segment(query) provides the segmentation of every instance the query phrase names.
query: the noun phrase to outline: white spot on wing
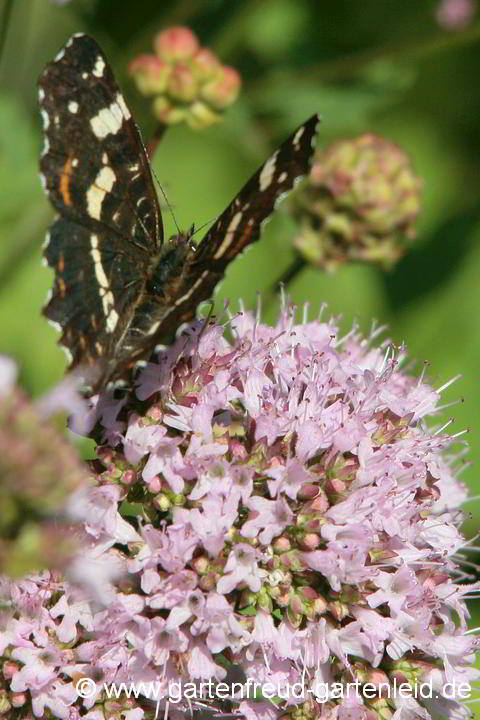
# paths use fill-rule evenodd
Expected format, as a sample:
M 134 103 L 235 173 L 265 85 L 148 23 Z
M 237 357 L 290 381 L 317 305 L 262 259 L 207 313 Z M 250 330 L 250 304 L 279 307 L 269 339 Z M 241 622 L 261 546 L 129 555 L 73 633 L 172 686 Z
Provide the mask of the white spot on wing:
M 191 287 L 188 292 L 181 297 L 176 300 L 173 307 L 180 305 L 190 298 L 196 289 L 202 282 L 205 277 L 209 274 L 209 270 L 205 270 L 195 282 Z
M 50 232 L 51 231 L 47 231 L 45 235 L 45 238 L 42 247 L 42 251 L 45 251 L 47 248 L 50 242 L 51 237 Z
M 70 113 L 75 114 L 78 112 L 79 106 L 77 102 L 75 101 L 70 101 L 68 104 L 68 109 Z
M 123 114 L 124 118 L 128 120 L 131 116 L 131 114 L 127 106 L 123 97 L 119 92 L 116 97 L 116 101 L 121 110 L 122 114 Z
M 40 111 L 43 123 L 43 126 L 44 130 L 47 130 L 50 124 L 50 119 L 48 114 L 45 109 L 41 109 Z
M 238 226 L 242 218 L 242 212 L 237 212 L 233 217 L 231 221 L 226 230 L 225 237 L 217 251 L 214 256 L 214 259 L 217 259 L 223 256 L 223 255 L 230 245 L 232 241 L 232 235 Z
M 54 58 L 54 62 L 57 62 L 61 60 L 64 56 L 65 52 L 65 48 L 62 48 L 57 54 Z
M 109 283 L 103 268 L 100 251 L 98 249 L 98 237 L 92 234 L 90 239 L 91 245 L 90 253 L 93 260 L 95 273 L 99 286 L 100 294 L 102 301 L 103 310 L 106 318 L 106 326 L 107 332 L 113 332 L 118 322 L 119 318 L 118 314 L 114 308 L 114 298 L 113 294 L 109 288 Z
M 152 325 L 146 334 L 147 335 L 153 335 L 157 330 L 160 325 L 160 320 Z
M 88 74 L 87 72 L 83 72 L 81 78 L 82 76 L 82 79 L 86 80 L 88 78 Z
M 266 190 L 270 185 L 272 181 L 275 171 L 276 165 L 276 161 L 279 151 L 277 150 L 265 163 L 261 171 L 259 178 L 259 185 L 262 192 Z
M 64 345 L 60 345 L 60 346 L 65 354 L 69 363 L 72 362 L 73 358 L 73 356 L 69 349 L 65 346 Z
M 117 102 L 114 102 L 108 107 L 103 108 L 89 121 L 94 134 L 98 139 L 102 139 L 111 134 L 116 134 L 121 128 L 124 118 L 120 107 Z
M 116 180 L 116 176 L 112 169 L 108 166 L 103 166 L 86 194 L 87 204 L 87 211 L 90 216 L 91 217 L 98 220 L 100 219 L 102 203 L 106 194 L 110 192 Z
M 50 319 L 47 319 L 48 324 L 56 330 L 57 332 L 61 332 L 62 330 L 62 326 L 57 322 Z
M 293 145 L 296 150 L 300 147 L 299 146 L 300 140 L 305 130 L 305 129 L 304 125 L 297 130 L 293 139 Z
M 107 321 L 106 325 L 109 332 L 113 332 L 118 322 L 119 318 L 118 314 L 113 307 L 112 307 L 107 317 Z M 111 292 L 107 294 L 111 297 L 112 305 L 113 303 L 113 296 Z
M 102 77 L 105 67 L 105 63 L 102 57 L 101 56 L 97 56 L 95 64 L 92 73 L 97 77 Z
M 287 178 L 288 177 L 288 173 L 285 171 L 281 173 L 278 179 L 279 184 L 280 183 L 283 183 Z
M 38 93 L 38 98 L 41 103 L 43 101 L 45 97 L 45 93 L 43 89 L 44 88 L 39 88 Z
M 72 167 L 77 167 L 79 162 L 78 159 L 79 158 L 73 158 L 72 161 Z

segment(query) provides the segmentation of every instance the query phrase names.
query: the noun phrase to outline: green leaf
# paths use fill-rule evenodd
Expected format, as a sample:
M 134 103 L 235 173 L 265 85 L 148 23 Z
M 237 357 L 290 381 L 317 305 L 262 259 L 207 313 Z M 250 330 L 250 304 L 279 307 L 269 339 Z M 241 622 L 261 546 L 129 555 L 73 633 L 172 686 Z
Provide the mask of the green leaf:
M 250 605 L 245 607 L 238 611 L 240 615 L 251 616 L 255 616 L 256 614 L 256 609 L 254 605 Z

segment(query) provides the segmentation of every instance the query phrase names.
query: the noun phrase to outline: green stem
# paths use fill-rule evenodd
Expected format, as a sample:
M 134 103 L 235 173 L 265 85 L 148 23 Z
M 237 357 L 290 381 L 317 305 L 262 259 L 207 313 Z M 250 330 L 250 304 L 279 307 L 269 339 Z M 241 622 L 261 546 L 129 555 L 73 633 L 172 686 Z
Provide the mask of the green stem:
M 147 144 L 146 151 L 150 161 L 152 161 L 152 159 L 158 146 L 168 127 L 165 123 L 159 122 L 159 123 L 151 138 Z

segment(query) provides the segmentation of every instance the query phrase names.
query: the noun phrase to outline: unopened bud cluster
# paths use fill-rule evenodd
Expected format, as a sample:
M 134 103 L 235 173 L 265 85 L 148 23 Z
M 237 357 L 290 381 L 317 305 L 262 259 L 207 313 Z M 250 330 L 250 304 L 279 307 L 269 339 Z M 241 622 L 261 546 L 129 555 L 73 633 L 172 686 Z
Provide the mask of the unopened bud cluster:
M 46 421 L 44 416 L 22 391 L 13 385 L 0 394 L 0 501 L 2 508 L 0 523 L 0 570 L 8 575 L 17 577 L 46 566 L 55 567 L 64 566 L 71 556 L 75 544 L 71 525 L 67 527 L 58 515 L 72 492 L 88 481 L 88 474 L 70 445 L 57 430 L 52 422 Z M 5 358 L 0 360 L 0 376 L 4 370 Z
M 394 143 L 373 134 L 366 134 L 353 139 L 338 141 L 316 154 L 308 181 L 292 198 L 290 208 L 300 227 L 294 243 L 308 262 L 328 270 L 332 270 L 345 261 L 375 262 L 390 269 L 404 253 L 407 241 L 415 237 L 415 222 L 421 208 L 422 182 L 414 173 L 408 156 Z
M 139 90 L 142 94 L 153 98 L 153 113 L 162 124 L 170 125 L 185 121 L 189 126 L 198 129 L 220 120 L 226 108 L 234 102 L 240 90 L 241 80 L 237 71 L 233 68 L 222 64 L 213 52 L 207 48 L 201 47 L 197 37 L 191 30 L 185 27 L 173 27 L 157 34 L 154 39 L 154 54 L 140 55 L 130 63 L 129 70 Z

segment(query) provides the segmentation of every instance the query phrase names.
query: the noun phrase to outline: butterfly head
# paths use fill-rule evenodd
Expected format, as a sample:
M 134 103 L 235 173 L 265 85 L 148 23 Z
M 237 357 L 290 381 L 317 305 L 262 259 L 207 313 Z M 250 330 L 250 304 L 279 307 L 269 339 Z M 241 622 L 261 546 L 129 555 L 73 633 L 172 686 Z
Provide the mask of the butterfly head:
M 174 235 L 171 236 L 167 244 L 167 248 L 176 248 L 181 251 L 182 250 L 194 249 L 195 245 L 193 244 L 192 239 L 196 232 L 194 223 L 188 230 L 184 231 L 180 231 Z

